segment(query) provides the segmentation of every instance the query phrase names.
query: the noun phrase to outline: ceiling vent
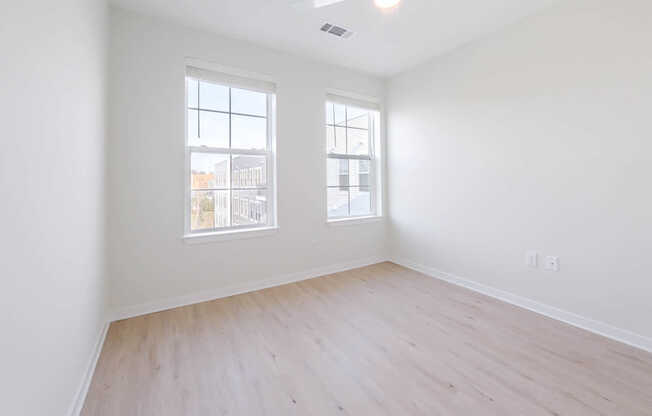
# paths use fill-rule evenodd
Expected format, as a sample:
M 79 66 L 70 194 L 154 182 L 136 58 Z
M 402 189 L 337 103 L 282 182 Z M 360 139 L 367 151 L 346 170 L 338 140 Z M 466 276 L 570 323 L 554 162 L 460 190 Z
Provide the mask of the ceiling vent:
M 342 27 L 327 23 L 326 23 L 319 29 L 323 32 L 328 33 L 341 38 L 348 38 L 350 37 L 355 33 Z

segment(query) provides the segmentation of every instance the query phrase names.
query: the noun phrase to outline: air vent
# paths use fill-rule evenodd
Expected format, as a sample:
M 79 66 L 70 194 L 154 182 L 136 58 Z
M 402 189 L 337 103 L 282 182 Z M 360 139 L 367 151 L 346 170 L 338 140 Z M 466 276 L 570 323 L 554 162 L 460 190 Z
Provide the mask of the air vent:
M 319 29 L 324 32 L 331 34 L 338 37 L 345 38 L 349 38 L 355 33 L 339 26 L 328 23 L 326 23 Z

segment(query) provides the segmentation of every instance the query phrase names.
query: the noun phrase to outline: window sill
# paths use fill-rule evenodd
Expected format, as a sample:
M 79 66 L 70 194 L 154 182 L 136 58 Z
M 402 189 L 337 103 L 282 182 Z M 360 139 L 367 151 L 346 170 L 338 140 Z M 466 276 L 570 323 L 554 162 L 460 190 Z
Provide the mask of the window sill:
M 236 240 L 263 237 L 273 235 L 279 230 L 279 226 L 273 226 L 269 227 L 238 230 L 207 233 L 189 234 L 184 235 L 182 238 L 186 244 L 192 245 L 203 244 Z
M 327 223 L 329 226 L 333 226 L 337 227 L 342 226 L 348 226 L 380 222 L 384 221 L 384 216 L 368 216 L 366 217 L 359 217 L 347 218 L 328 220 Z

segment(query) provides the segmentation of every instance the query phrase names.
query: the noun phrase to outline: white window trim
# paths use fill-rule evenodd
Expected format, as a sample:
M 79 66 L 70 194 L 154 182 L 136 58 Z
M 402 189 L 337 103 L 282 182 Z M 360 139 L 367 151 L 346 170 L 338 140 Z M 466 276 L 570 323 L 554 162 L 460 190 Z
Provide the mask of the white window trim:
M 370 215 L 372 216 L 350 217 L 343 218 L 337 219 L 331 219 L 327 221 L 327 225 L 334 227 L 338 227 L 358 225 L 364 224 L 384 222 L 385 221 L 385 217 L 381 215 Z
M 326 92 L 326 101 L 370 110 L 371 111 L 381 111 L 381 101 L 379 98 L 333 89 L 328 89 Z
M 219 242 L 264 237 L 276 234 L 279 230 L 279 226 L 268 226 L 270 227 L 251 228 L 239 229 L 227 231 L 189 234 L 185 235 L 182 238 L 187 245 L 195 245 Z
M 259 81 L 252 78 L 245 78 L 237 73 L 230 74 L 214 72 L 210 69 L 202 70 L 198 69 L 196 60 L 187 61 L 193 64 L 187 66 L 184 78 L 184 150 L 185 154 L 184 173 L 185 190 L 184 195 L 184 232 L 182 239 L 189 244 L 198 244 L 247 238 L 258 237 L 273 234 L 279 229 L 277 213 L 276 136 L 276 106 L 275 85 L 264 77 Z M 234 153 L 238 154 L 267 155 L 267 178 L 268 220 L 266 224 L 259 224 L 216 228 L 209 230 L 191 231 L 190 224 L 191 220 L 190 205 L 192 191 L 191 186 L 191 155 L 194 152 L 228 154 Z M 219 148 L 189 146 L 188 135 L 188 85 L 187 80 L 188 76 L 231 88 L 238 88 L 261 92 L 267 94 L 267 150 L 239 150 Z M 230 82 L 235 79 L 233 86 Z
M 353 94 L 349 94 L 334 90 L 328 90 L 326 96 L 325 103 L 334 103 L 368 110 L 374 114 L 374 121 L 370 120 L 370 135 L 369 139 L 370 159 L 364 155 L 354 155 L 330 153 L 326 150 L 326 159 L 370 160 L 370 181 L 373 181 L 373 186 L 370 185 L 370 194 L 372 213 L 355 216 L 328 217 L 328 184 L 326 184 L 326 195 L 325 216 L 327 224 L 333 226 L 341 226 L 365 224 L 384 221 L 382 202 L 383 198 L 382 189 L 384 177 L 381 155 L 382 135 L 382 127 L 381 106 L 375 98 Z M 327 146 L 328 139 L 325 133 L 323 143 Z

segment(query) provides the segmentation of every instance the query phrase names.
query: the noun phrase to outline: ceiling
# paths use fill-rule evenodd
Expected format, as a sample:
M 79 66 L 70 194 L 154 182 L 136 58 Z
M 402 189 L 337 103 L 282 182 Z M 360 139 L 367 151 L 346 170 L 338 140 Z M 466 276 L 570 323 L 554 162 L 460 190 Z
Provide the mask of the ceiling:
M 319 9 L 297 6 L 294 0 L 113 0 L 113 4 L 125 9 L 173 20 L 185 25 L 327 62 L 381 76 L 392 76 L 434 56 L 441 54 L 544 8 L 559 0 L 403 0 L 397 8 L 385 11 L 376 8 L 372 0 L 348 0 Z M 320 28 L 326 21 L 356 32 L 350 39 L 343 39 L 321 32 Z

